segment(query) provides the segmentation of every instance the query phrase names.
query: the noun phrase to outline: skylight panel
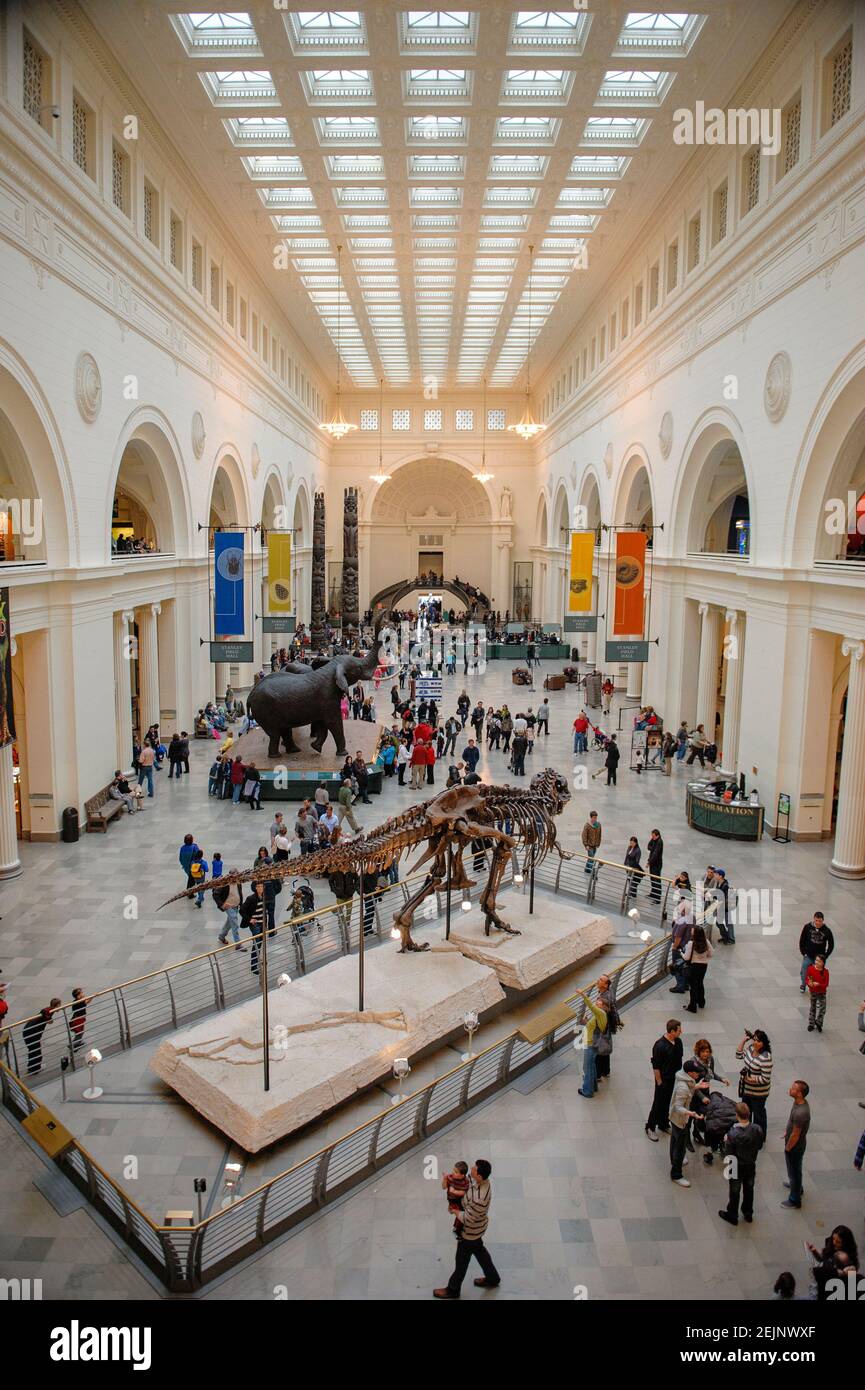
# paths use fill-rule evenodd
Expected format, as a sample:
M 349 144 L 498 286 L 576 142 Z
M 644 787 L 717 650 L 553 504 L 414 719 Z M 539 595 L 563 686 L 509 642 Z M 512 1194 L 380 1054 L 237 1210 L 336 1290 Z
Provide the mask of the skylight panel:
M 534 205 L 537 197 L 537 189 L 525 187 L 497 186 L 485 190 L 484 202 L 485 206 L 502 204 L 515 205 Z
M 416 187 L 410 187 L 409 196 L 410 205 L 414 206 L 427 204 L 446 205 L 459 205 L 461 201 L 461 190 L 453 187 L 422 186 Z
M 570 168 L 568 176 L 586 178 L 621 178 L 629 165 L 630 161 L 628 156 L 604 154 L 574 156 Z
M 543 176 L 548 160 L 545 156 L 535 155 L 495 155 L 491 157 L 489 171 L 489 178 L 538 177 Z
M 214 106 L 275 106 L 279 104 L 270 71 L 255 69 L 222 69 L 198 74 Z
M 378 122 L 376 116 L 354 116 L 341 115 L 316 118 L 317 133 L 320 143 L 369 142 L 379 143 Z
M 347 230 L 362 230 L 367 229 L 372 230 L 389 228 L 390 220 L 388 215 L 347 214 L 343 219 Z
M 349 102 L 353 104 L 371 103 L 374 99 L 373 81 L 368 69 L 348 69 L 334 68 L 332 69 L 315 69 L 301 73 L 301 79 L 308 101 L 312 104 L 331 104 L 339 102 Z
M 528 218 L 524 215 L 511 215 L 483 214 L 480 220 L 482 229 L 520 230 L 527 225 Z
M 350 246 L 353 251 L 388 250 L 392 249 L 393 245 L 392 237 L 388 236 L 372 236 L 368 237 L 358 236 L 350 238 Z
M 250 177 L 256 181 L 278 178 L 296 179 L 304 176 L 303 166 L 298 156 L 282 155 L 284 156 L 250 156 L 242 158 L 242 163 Z
M 366 205 L 374 206 L 375 205 L 386 206 L 388 202 L 387 190 L 384 185 L 378 186 L 360 186 L 350 185 L 345 187 L 336 187 L 334 191 L 337 206 Z
M 457 115 L 430 115 L 409 116 L 407 124 L 407 138 L 411 141 L 444 140 L 455 140 L 464 141 L 467 133 L 467 123 L 465 117 Z
M 549 225 L 551 229 L 579 230 L 583 232 L 590 232 L 597 226 L 599 219 L 595 216 L 573 213 L 565 213 L 561 214 L 555 214 L 551 217 Z
M 288 121 L 284 116 L 265 117 L 261 116 L 234 117 L 223 122 L 233 143 L 238 146 L 251 145 L 269 146 L 280 145 L 284 146 L 293 144 Z
M 384 164 L 382 155 L 369 154 L 340 154 L 330 155 L 326 157 L 327 170 L 331 177 L 342 178 L 369 177 L 371 175 L 384 175 Z
M 597 100 L 599 104 L 660 106 L 675 78 L 675 74 L 658 70 L 638 69 L 614 69 L 606 72 L 600 87 Z
M 469 100 L 471 93 L 471 75 L 465 68 L 412 68 L 403 75 L 405 100 L 412 101 L 441 98 L 450 102 Z
M 311 207 L 315 206 L 312 190 L 304 186 L 292 186 L 283 188 L 265 188 L 259 189 L 259 195 L 267 208 L 286 206 L 307 206 Z
M 413 214 L 413 228 L 418 229 L 449 228 L 458 228 L 459 220 L 455 214 L 441 213 Z
M 512 17 L 509 40 L 509 52 L 514 53 L 540 53 L 576 55 L 582 54 L 591 23 L 591 16 L 585 12 L 585 5 L 579 11 L 575 1 L 574 8 L 557 11 L 519 11 Z
M 550 68 L 523 68 L 507 70 L 504 76 L 502 87 L 502 100 L 508 102 L 520 102 L 535 101 L 547 104 L 551 103 L 562 104 L 566 102 L 573 83 L 574 75 L 572 71 Z
M 168 16 L 188 56 L 216 56 L 242 58 L 262 56 L 250 15 L 245 12 L 199 12 Z
M 297 11 L 282 14 L 292 51 L 296 54 L 323 53 L 346 51 L 366 51 L 367 43 L 363 16 L 357 11 Z
M 278 231 L 322 230 L 322 224 L 319 215 L 291 214 L 280 214 L 272 218 L 273 223 Z
M 558 206 L 605 206 L 610 202 L 614 190 L 602 187 L 581 187 L 565 186 L 558 196 Z
M 618 38 L 614 52 L 620 54 L 647 56 L 686 55 L 693 46 L 705 22 L 705 16 L 676 12 L 631 12 L 627 16 Z
M 420 50 L 454 50 L 470 51 L 474 48 L 476 40 L 476 16 L 474 12 L 438 10 L 424 11 L 404 11 L 400 17 L 400 36 L 402 52 L 410 52 Z
M 639 144 L 651 122 L 639 117 L 588 117 L 583 135 L 583 142 L 590 143 L 622 144 L 635 145 Z
M 548 116 L 504 116 L 497 119 L 495 136 L 496 142 L 524 142 L 552 144 L 556 137 L 559 122 Z
M 415 250 L 431 250 L 435 251 L 452 249 L 456 248 L 457 244 L 455 238 L 445 237 L 422 237 L 414 239 L 413 244 Z

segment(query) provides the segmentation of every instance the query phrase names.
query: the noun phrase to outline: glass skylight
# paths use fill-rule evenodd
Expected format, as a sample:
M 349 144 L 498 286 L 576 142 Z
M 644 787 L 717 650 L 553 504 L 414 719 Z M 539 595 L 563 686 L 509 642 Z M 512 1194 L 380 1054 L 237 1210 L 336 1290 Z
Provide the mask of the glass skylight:
M 228 119 L 224 123 L 234 145 L 293 145 L 288 120 L 283 116 L 251 116 Z
M 548 162 L 546 156 L 534 155 L 493 155 L 490 160 L 489 177 L 493 178 L 532 177 L 542 177 Z
M 655 70 L 614 69 L 606 72 L 598 93 L 598 102 L 602 104 L 660 105 L 676 76 L 672 73 Z
M 627 16 L 616 45 L 615 53 L 646 56 L 685 54 L 690 51 L 705 21 L 705 15 L 695 15 L 679 12 L 631 12 Z
M 360 141 L 378 143 L 379 137 L 378 122 L 376 116 L 353 116 L 342 115 L 317 118 L 316 125 L 319 140 L 322 144 Z
M 404 52 L 427 49 L 448 50 L 468 50 L 475 46 L 475 15 L 468 11 L 422 10 L 403 12 L 400 19 L 400 33 L 401 45 Z
M 343 178 L 366 177 L 384 174 L 384 163 L 382 155 L 370 154 L 334 154 L 326 157 L 326 164 L 329 174 L 333 177 Z
M 261 52 L 249 13 L 243 12 L 200 12 L 168 16 L 188 56 L 261 57 Z
M 557 133 L 558 123 L 554 118 L 547 116 L 509 116 L 497 118 L 495 138 L 497 142 L 509 142 L 516 141 L 553 144 Z
M 549 68 L 509 69 L 505 74 L 502 87 L 502 101 L 532 101 L 561 104 L 566 102 L 573 82 L 574 72 Z
M 269 105 L 274 106 L 279 104 L 275 88 L 269 71 L 254 69 L 244 70 L 225 69 L 198 74 L 214 105 L 229 106 Z
M 341 50 L 363 51 L 366 47 L 366 39 L 363 17 L 358 11 L 295 11 L 283 15 L 290 44 L 295 54 Z
M 441 176 L 462 177 L 464 170 L 464 156 L 460 154 L 413 154 L 408 157 L 408 172 L 410 177 Z
M 261 188 L 258 193 L 267 208 L 285 206 L 314 206 L 314 197 L 311 189 L 303 186 L 281 188 Z
M 315 69 L 301 73 L 302 82 L 309 102 L 313 104 L 328 104 L 347 102 L 354 104 L 367 104 L 373 101 L 374 95 L 372 79 L 368 69 L 334 69 Z
M 242 159 L 243 164 L 251 178 L 257 181 L 264 179 L 283 178 L 294 178 L 303 177 L 304 173 L 300 157 L 291 155 L 276 155 L 274 156 L 249 156 Z
M 416 101 L 439 97 L 450 102 L 469 99 L 471 91 L 471 75 L 464 68 L 411 68 L 408 72 L 403 74 L 405 99 L 409 101 Z
M 463 116 L 441 115 L 419 115 L 409 117 L 407 124 L 408 139 L 412 141 L 436 140 L 455 140 L 464 141 L 466 136 L 466 121 Z
M 585 178 L 620 178 L 629 166 L 630 160 L 628 156 L 604 154 L 574 156 L 570 167 L 569 176 Z
M 567 186 L 561 190 L 558 200 L 558 206 L 606 206 L 610 201 L 613 195 L 613 190 L 602 187 L 575 187 Z
M 649 127 L 649 122 L 640 117 L 588 117 L 583 136 L 583 142 L 637 145 Z

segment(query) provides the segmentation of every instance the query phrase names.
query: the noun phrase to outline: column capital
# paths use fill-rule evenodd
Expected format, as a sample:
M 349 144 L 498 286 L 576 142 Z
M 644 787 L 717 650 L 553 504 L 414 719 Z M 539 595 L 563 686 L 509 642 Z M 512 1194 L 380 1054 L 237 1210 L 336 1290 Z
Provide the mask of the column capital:
M 123 610 L 120 614 L 121 623 L 124 625 L 131 625 L 134 621 L 134 610 Z
M 725 621 L 732 626 L 737 625 L 739 614 L 737 610 L 725 610 Z
M 849 656 L 852 664 L 853 661 L 860 661 L 865 653 L 865 643 L 859 639 L 843 638 L 841 646 L 841 651 L 843 656 Z
M 700 602 L 698 605 L 698 612 L 701 617 L 704 617 L 708 614 L 710 605 L 705 602 Z
M 162 609 L 161 603 L 155 602 L 150 605 L 150 609 L 152 614 L 154 618 L 158 617 L 161 613 Z

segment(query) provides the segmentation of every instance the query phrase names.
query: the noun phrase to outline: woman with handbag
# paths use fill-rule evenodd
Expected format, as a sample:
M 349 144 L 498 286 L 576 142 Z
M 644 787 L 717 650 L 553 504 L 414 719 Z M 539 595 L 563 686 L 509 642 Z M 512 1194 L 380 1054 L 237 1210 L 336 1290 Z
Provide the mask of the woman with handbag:
M 747 1031 L 736 1051 L 736 1057 L 741 1059 L 744 1064 L 740 1072 L 739 1096 L 750 1108 L 752 1122 L 762 1128 L 765 1137 L 767 1130 L 766 1105 L 771 1085 L 773 1062 L 770 1039 L 763 1030 L 758 1029 L 751 1032 Z
M 609 1078 L 614 1036 L 625 1026 L 615 1006 L 610 977 L 604 974 L 597 982 L 598 993 L 596 1002 L 607 1016 L 607 1026 L 603 1033 L 599 1034 L 596 1043 L 596 1057 L 595 1070 L 596 1082 Z

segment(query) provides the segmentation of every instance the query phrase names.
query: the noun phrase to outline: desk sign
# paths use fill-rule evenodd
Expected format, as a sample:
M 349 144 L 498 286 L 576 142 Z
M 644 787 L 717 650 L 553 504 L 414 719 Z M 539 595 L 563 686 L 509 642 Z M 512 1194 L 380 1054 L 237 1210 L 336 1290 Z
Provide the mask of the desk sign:
M 211 641 L 210 645 L 210 660 L 212 664 L 233 663 L 252 663 L 254 659 L 254 645 L 252 641 Z
M 296 630 L 296 618 L 293 614 L 283 616 L 264 616 L 262 619 L 262 632 L 266 634 L 269 633 L 284 633 L 293 634 Z
M 607 641 L 605 645 L 606 649 L 605 658 L 606 662 L 615 661 L 626 663 L 645 663 L 648 659 L 649 642 L 642 640 L 638 641 Z
M 430 699 L 441 700 L 443 691 L 442 677 L 421 677 L 415 679 L 415 694 L 417 699 Z
M 564 632 L 597 632 L 597 615 L 565 615 L 563 623 L 563 628 Z

